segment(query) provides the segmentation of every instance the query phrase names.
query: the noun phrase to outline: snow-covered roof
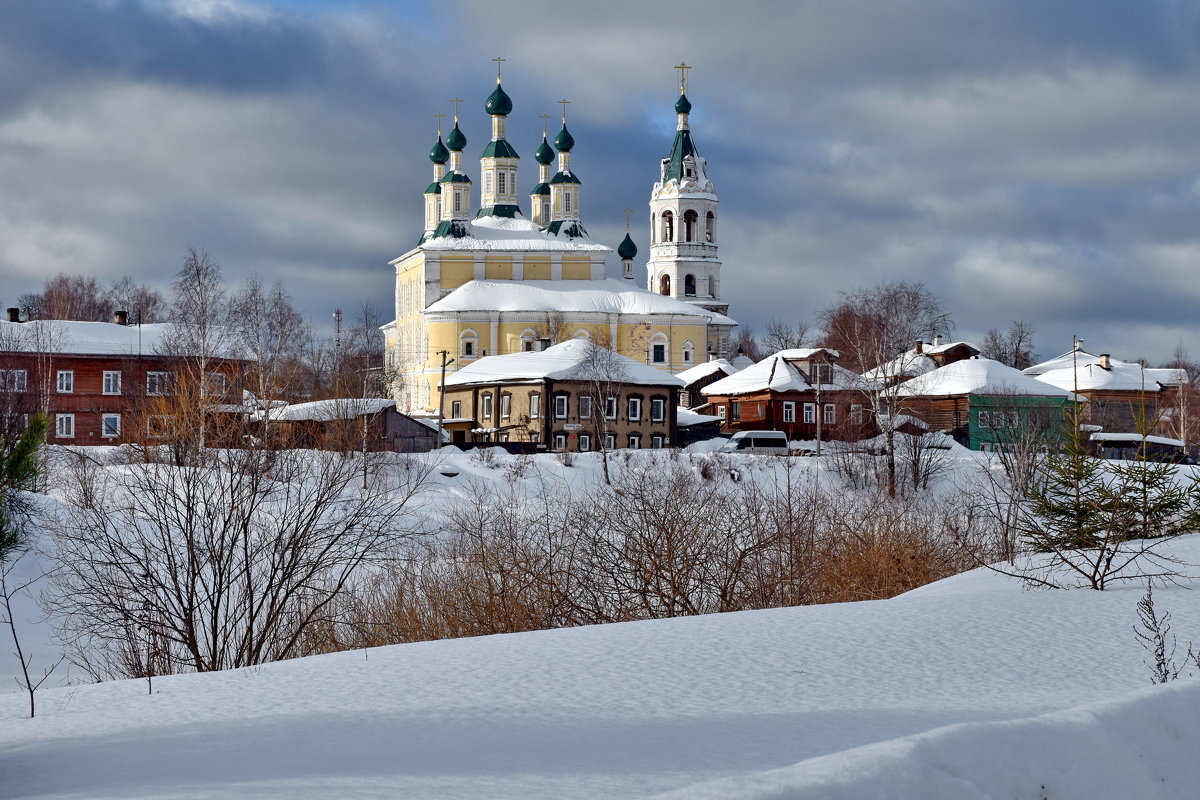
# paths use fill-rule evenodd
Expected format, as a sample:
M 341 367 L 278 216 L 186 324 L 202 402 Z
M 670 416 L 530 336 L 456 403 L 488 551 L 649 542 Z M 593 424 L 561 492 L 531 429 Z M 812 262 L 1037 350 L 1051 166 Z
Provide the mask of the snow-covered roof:
M 329 421 L 341 419 L 351 419 L 367 414 L 373 414 L 395 406 L 395 401 L 387 398 L 339 398 L 293 404 L 271 409 L 268 413 L 272 421 Z
M 751 358 L 739 352 L 739 354 L 732 359 L 730 363 L 736 370 L 742 370 L 751 366 L 755 363 Z
M 84 355 L 113 355 L 124 356 L 153 355 L 163 352 L 173 327 L 171 323 L 160 323 L 137 325 L 121 325 L 110 322 L 69 321 L 65 320 L 35 320 L 22 323 L 0 320 L 0 351 L 31 352 Z M 226 346 L 224 358 L 246 358 L 245 353 L 237 354 L 235 344 Z
M 1140 391 L 1157 392 L 1161 390 L 1159 382 L 1150 372 L 1173 372 L 1169 370 L 1145 370 L 1137 364 L 1112 360 L 1108 369 L 1103 368 L 1098 361 L 1080 364 L 1078 368 L 1068 367 L 1050 370 L 1036 376 L 1036 379 L 1068 390 L 1077 387 L 1079 391 L 1107 390 L 1118 391 Z
M 726 375 L 731 375 L 738 371 L 727 359 L 719 358 L 698 364 L 675 375 L 685 382 L 686 386 L 718 372 L 722 372 Z
M 1122 442 L 1143 442 L 1183 448 L 1187 445 L 1184 441 L 1172 438 L 1150 435 L 1143 436 L 1137 433 L 1098 433 L 1090 434 L 1090 440 L 1101 442 L 1107 441 Z
M 713 323 L 735 325 L 735 321 L 725 316 L 677 299 L 647 291 L 632 285 L 627 281 L 608 278 L 601 280 L 536 280 L 532 281 L 478 280 L 469 281 L 425 309 L 425 313 L 477 311 L 527 311 L 581 313 L 590 312 L 611 314 L 696 316 L 707 317 Z
M 674 375 L 600 347 L 585 339 L 572 339 L 540 351 L 523 352 L 483 357 L 455 371 L 445 382 L 446 387 L 491 383 L 538 382 L 546 379 L 561 380 L 590 380 L 598 371 L 601 379 L 640 385 L 682 386 L 683 382 Z
M 914 348 L 864 373 L 863 376 L 869 380 L 884 381 L 897 378 L 906 379 L 927 373 L 937 369 L 937 363 L 925 353 L 917 353 Z
M 813 387 L 798 368 L 792 362 L 798 360 L 806 360 L 819 352 L 837 352 L 820 349 L 793 349 L 778 352 L 761 361 L 709 385 L 700 392 L 705 395 L 725 396 L 767 391 L 782 392 L 792 391 L 799 392 L 811 391 Z M 824 385 L 833 388 L 862 388 L 863 382 L 860 377 L 837 365 L 832 365 L 833 383 Z
M 471 235 L 463 237 L 441 237 L 427 240 L 419 246 L 423 250 L 501 250 L 506 251 L 535 250 L 610 252 L 612 248 L 592 242 L 587 238 L 572 238 L 560 237 L 544 231 L 536 224 L 522 217 L 509 218 L 489 216 L 470 220 L 467 225 Z
M 715 422 L 721 420 L 720 416 L 701 414 L 684 407 L 677 407 L 677 423 L 679 427 L 686 427 L 694 425 Z
M 1073 397 L 1071 392 L 1035 379 L 992 359 L 974 358 L 955 362 L 918 376 L 898 386 L 895 393 L 900 396 L 937 396 L 970 394 L 993 395 Z
M 923 345 L 923 351 L 927 354 L 940 354 L 957 347 L 964 346 L 977 354 L 981 352 L 977 346 L 969 342 L 963 341 L 954 341 L 956 342 Z

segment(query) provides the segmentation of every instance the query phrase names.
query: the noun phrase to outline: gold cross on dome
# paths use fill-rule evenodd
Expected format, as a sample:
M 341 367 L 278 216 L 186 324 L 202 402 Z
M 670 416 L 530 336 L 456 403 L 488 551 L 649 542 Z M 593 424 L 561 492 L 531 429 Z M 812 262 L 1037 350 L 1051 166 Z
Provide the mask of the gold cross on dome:
M 507 61 L 507 59 L 501 57 L 497 57 L 490 60 L 497 62 L 497 82 L 499 85 L 501 78 L 501 63 Z
M 442 134 L 442 124 L 441 120 L 446 116 L 444 113 L 437 113 L 433 115 L 437 118 L 438 134 L 440 138 Z
M 562 99 L 557 103 L 561 104 L 563 108 L 562 113 L 562 121 L 564 125 L 566 124 L 567 112 L 566 106 L 572 101 L 566 99 Z
M 464 101 L 459 98 L 452 98 L 451 101 L 454 105 L 454 119 L 456 124 L 458 121 L 458 104 Z
M 686 93 L 686 71 L 694 68 L 682 61 L 681 64 L 672 68 L 679 70 L 680 89 L 681 93 Z
M 543 119 L 543 134 L 545 139 L 547 133 L 548 118 L 551 118 L 551 115 L 543 114 L 539 118 Z

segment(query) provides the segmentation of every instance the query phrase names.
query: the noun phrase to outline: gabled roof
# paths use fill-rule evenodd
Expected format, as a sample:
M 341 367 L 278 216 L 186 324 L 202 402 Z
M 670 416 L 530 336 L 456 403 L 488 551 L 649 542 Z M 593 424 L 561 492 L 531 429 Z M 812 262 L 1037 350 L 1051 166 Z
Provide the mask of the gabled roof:
M 892 379 L 900 379 L 905 380 L 937 369 L 937 363 L 928 355 L 923 352 L 918 354 L 914 348 L 905 352 L 893 359 L 863 373 L 864 377 L 871 380 L 884 381 Z
M 1108 390 L 1113 391 L 1137 391 L 1158 392 L 1163 388 L 1153 373 L 1161 371 L 1144 369 L 1138 364 L 1110 360 L 1110 367 L 1106 369 L 1096 362 L 1082 364 L 1077 368 L 1069 367 L 1050 370 L 1036 376 L 1037 380 L 1069 390 L 1075 387 L 1080 391 Z
M 291 404 L 268 410 L 268 417 L 273 421 L 327 421 L 353 419 L 368 414 L 378 413 L 388 408 L 396 408 L 395 400 L 384 398 L 340 398 Z
M 1071 350 L 1054 358 L 1029 367 L 1023 370 L 1024 374 L 1032 376 L 1037 376 L 1055 369 L 1068 368 L 1079 365 L 1099 362 L 1100 356 L 1083 350 L 1075 351 Z
M 171 322 L 137 325 L 120 325 L 116 323 L 60 320 L 33 320 L 22 324 L 0 319 L 0 351 L 19 352 L 44 352 L 57 354 L 130 356 L 168 354 L 174 326 Z M 215 358 L 248 359 L 249 355 L 230 329 L 222 329 L 219 335 L 212 338 L 220 343 Z
M 823 352 L 836 354 L 838 352 L 820 348 L 782 350 L 726 378 L 714 382 L 700 392 L 704 395 L 725 396 L 769 391 L 778 392 L 807 392 L 814 388 L 794 362 L 809 359 L 815 354 Z M 832 364 L 833 384 L 824 384 L 830 388 L 843 389 L 862 388 L 863 382 L 861 378 L 848 370 Z
M 640 362 L 607 350 L 585 339 L 572 339 L 553 346 L 543 351 L 524 352 L 484 357 L 457 370 L 444 381 L 446 387 L 519 382 L 539 382 L 547 379 L 560 380 L 588 380 L 597 377 L 623 383 L 679 387 L 684 384 L 677 377 Z M 604 373 L 597 376 L 597 369 Z
M 725 359 L 721 358 L 701 363 L 676 374 L 687 385 L 719 372 L 727 376 L 735 373 L 739 370 Z
M 948 351 L 957 347 L 965 347 L 972 351 L 972 355 L 978 355 L 981 351 L 978 347 L 969 342 L 963 341 L 956 341 L 954 342 L 939 344 L 928 344 L 924 345 L 923 349 L 926 354 L 939 354 Z
M 896 387 L 896 395 L 907 397 L 925 396 L 980 395 L 1041 396 L 1074 398 L 1071 392 L 1032 378 L 1015 369 L 991 359 L 974 358 L 958 361 L 916 377 Z

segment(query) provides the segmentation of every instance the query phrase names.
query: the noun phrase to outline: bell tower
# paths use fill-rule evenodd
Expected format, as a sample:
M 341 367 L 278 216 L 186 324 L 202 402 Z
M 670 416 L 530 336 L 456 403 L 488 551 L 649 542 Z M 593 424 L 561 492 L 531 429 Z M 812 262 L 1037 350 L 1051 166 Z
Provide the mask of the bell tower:
M 717 236 L 718 197 L 707 175 L 707 162 L 698 152 L 691 134 L 689 116 L 692 106 L 686 95 L 687 71 L 692 67 L 682 63 L 675 68 L 679 70 L 680 95 L 674 106 L 677 117 L 677 129 L 670 154 L 660 163 L 660 179 L 654 184 L 649 205 L 651 213 L 650 258 L 647 267 L 647 287 L 650 291 L 670 296 L 723 315 L 728 312 L 728 304 L 721 299 L 721 264 L 718 253 Z M 710 325 L 709 354 L 723 357 L 728 355 L 728 331 Z

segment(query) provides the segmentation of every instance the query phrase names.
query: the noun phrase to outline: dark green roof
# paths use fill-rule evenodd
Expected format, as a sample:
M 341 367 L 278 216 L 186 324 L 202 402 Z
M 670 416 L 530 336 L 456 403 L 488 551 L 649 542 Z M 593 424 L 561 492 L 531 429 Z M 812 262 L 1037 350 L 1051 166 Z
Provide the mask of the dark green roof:
M 574 140 L 567 128 L 565 122 L 562 129 L 556 136 L 554 143 L 554 147 L 563 152 L 570 152 L 574 145 Z
M 476 215 L 476 218 L 492 216 L 499 217 L 514 218 L 521 215 L 519 207 L 515 205 L 506 204 L 480 208 Z
M 587 232 L 577 220 L 558 220 L 550 223 L 546 230 L 549 233 L 570 238 L 583 238 L 587 237 Z
M 620 244 L 617 250 L 618 256 L 623 260 L 631 260 L 637 256 L 637 249 L 628 232 L 627 232 L 623 240 Z
M 425 194 L 440 194 L 440 187 L 439 183 L 435 181 L 428 186 L 424 193 Z
M 462 172 L 450 171 L 442 178 L 440 182 L 447 183 L 464 183 L 471 184 L 472 182 L 470 178 Z
M 554 160 L 555 154 L 549 145 L 544 134 L 543 141 L 535 152 L 534 157 L 538 164 L 548 165 Z
M 447 136 L 446 143 L 450 150 L 462 151 L 466 147 L 467 141 L 466 137 L 461 131 L 456 121 L 454 128 L 451 133 Z
M 496 88 L 488 98 L 485 104 L 485 110 L 490 115 L 495 115 L 504 116 L 510 114 L 513 108 L 511 100 L 498 83 Z
M 461 238 L 470 236 L 469 228 L 467 223 L 461 220 L 442 220 L 434 232 L 429 238 L 441 238 L 445 237 L 454 238 Z
M 698 155 L 690 134 L 689 130 L 677 130 L 664 180 L 681 180 L 683 176 L 683 160 L 690 155 L 694 158 Z
M 581 182 L 573 173 L 560 171 L 554 175 L 550 181 L 551 185 L 568 183 L 581 184 Z
M 681 94 L 675 105 L 676 112 L 682 114 L 687 114 L 691 112 L 692 105 L 683 92 Z
M 429 156 L 430 160 L 436 164 L 445 164 L 449 158 L 449 153 L 442 141 L 440 133 L 437 142 L 430 151 Z
M 530 192 L 530 195 L 547 195 L 551 193 L 550 186 L 546 183 L 537 183 Z
M 518 154 L 507 141 L 503 139 L 489 142 L 482 154 L 482 158 L 519 158 Z

